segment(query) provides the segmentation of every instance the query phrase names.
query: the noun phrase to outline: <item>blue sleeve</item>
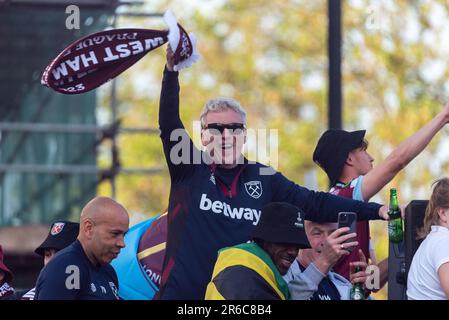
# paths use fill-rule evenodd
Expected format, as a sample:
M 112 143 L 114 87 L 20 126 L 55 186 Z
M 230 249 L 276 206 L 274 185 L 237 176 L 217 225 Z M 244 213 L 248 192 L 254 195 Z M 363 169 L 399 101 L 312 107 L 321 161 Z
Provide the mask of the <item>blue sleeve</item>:
M 282 201 L 291 203 L 302 209 L 305 213 L 305 219 L 317 222 L 337 222 L 339 212 L 356 212 L 360 221 L 369 220 L 381 219 L 378 214 L 381 205 L 376 203 L 369 203 L 347 199 L 330 194 L 326 192 L 317 192 L 309 190 L 296 184 L 284 177 L 281 173 L 277 172 L 272 178 L 273 201 Z
M 170 72 L 165 68 L 163 76 L 161 91 L 159 111 L 159 120 L 160 136 L 162 141 L 165 156 L 172 181 L 178 181 L 193 174 L 194 168 L 193 163 L 200 163 L 201 159 L 201 151 L 196 148 L 193 143 L 180 118 L 179 109 L 179 96 L 180 88 L 178 78 L 178 72 Z
M 86 282 L 85 279 L 86 272 L 82 265 L 67 255 L 63 255 L 52 259 L 42 270 L 38 278 L 36 285 L 36 289 L 35 300 L 75 300 L 78 298 L 79 294 Z
M 298 265 L 296 261 L 289 270 L 288 277 L 284 276 L 284 278 L 288 284 L 289 289 L 291 297 L 290 296 L 291 300 L 305 300 L 310 299 L 317 290 L 320 283 L 326 275 L 320 272 L 316 267 L 313 262 L 302 272 Z
M 362 196 L 362 191 L 361 189 L 363 180 L 363 176 L 359 176 L 356 180 L 353 192 L 353 199 L 355 200 L 364 201 L 363 194 Z M 369 200 L 368 198 L 367 200 Z

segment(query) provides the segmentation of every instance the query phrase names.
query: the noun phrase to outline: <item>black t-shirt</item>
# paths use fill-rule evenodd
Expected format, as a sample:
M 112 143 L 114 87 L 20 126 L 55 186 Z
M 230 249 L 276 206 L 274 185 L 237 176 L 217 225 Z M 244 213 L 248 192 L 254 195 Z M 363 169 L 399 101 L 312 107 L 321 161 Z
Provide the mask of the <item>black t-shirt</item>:
M 114 269 L 108 264 L 98 265 L 94 266 L 87 257 L 80 243 L 77 239 L 76 241 L 64 249 L 58 252 L 42 270 L 37 280 L 35 298 L 37 300 L 118 300 L 118 280 Z

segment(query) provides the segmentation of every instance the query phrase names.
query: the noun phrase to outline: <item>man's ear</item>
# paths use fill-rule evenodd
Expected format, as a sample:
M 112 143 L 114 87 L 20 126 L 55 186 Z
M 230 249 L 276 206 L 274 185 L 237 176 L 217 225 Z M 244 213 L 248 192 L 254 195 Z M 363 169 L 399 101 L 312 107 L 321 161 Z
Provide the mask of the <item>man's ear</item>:
M 346 164 L 349 166 L 353 166 L 353 156 L 352 152 L 349 152 L 345 161 L 345 165 Z
M 87 218 L 82 222 L 83 224 L 83 228 L 84 234 L 87 239 L 91 239 L 93 235 L 94 230 L 93 232 L 94 225 L 93 221 L 91 219 Z
M 204 129 L 201 129 L 201 142 L 203 146 L 206 146 L 206 140 L 205 138 L 206 134 Z
M 201 142 L 204 147 L 205 147 L 213 141 L 214 137 L 208 131 L 203 129 L 201 132 Z

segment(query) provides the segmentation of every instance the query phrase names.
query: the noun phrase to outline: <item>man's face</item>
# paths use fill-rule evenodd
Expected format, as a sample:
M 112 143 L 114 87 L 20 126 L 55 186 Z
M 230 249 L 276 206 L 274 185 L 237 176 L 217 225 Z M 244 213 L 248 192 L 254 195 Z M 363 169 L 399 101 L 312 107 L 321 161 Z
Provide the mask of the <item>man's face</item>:
M 282 275 L 285 275 L 288 271 L 291 265 L 294 261 L 297 255 L 298 255 L 299 247 L 298 245 L 266 242 L 265 241 L 264 248 L 270 256 L 271 258 Z
M 51 260 L 56 253 L 56 250 L 52 248 L 48 248 L 44 250 L 44 266 Z
M 348 161 L 356 170 L 358 175 L 366 175 L 371 169 L 372 171 L 374 158 L 367 152 L 367 150 L 366 145 L 362 147 L 358 148 L 350 152 L 348 156 Z
M 305 220 L 305 231 L 311 247 L 311 251 L 313 255 L 314 260 L 318 258 L 321 254 L 322 245 L 328 236 L 338 228 L 338 223 L 316 223 L 311 221 Z
M 91 241 L 95 257 L 98 262 L 102 264 L 110 263 L 114 259 L 117 257 L 121 249 L 125 247 L 124 237 L 129 227 L 129 219 L 127 215 L 119 214 L 114 215 L 110 215 L 109 219 L 105 219 L 99 222 L 94 224 L 93 230 L 92 241 Z
M 208 153 L 214 160 L 216 164 L 230 166 L 234 166 L 241 157 L 243 146 L 246 140 L 246 130 L 244 126 L 243 120 L 241 115 L 232 109 L 225 109 L 227 110 L 216 112 L 209 112 L 204 119 L 205 124 L 201 134 L 202 144 L 205 146 Z

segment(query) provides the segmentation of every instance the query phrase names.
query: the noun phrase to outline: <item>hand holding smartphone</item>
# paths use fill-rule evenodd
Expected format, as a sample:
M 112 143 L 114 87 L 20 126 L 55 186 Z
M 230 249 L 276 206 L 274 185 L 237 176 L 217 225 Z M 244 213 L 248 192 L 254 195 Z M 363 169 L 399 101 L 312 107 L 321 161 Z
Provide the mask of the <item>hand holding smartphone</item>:
M 357 218 L 357 214 L 354 212 L 340 212 L 338 215 L 338 228 L 349 227 L 350 229 L 348 233 L 356 233 Z M 354 238 L 345 241 L 344 243 L 348 243 L 354 241 Z M 352 251 L 353 247 L 347 247 L 346 250 L 351 251 Z

